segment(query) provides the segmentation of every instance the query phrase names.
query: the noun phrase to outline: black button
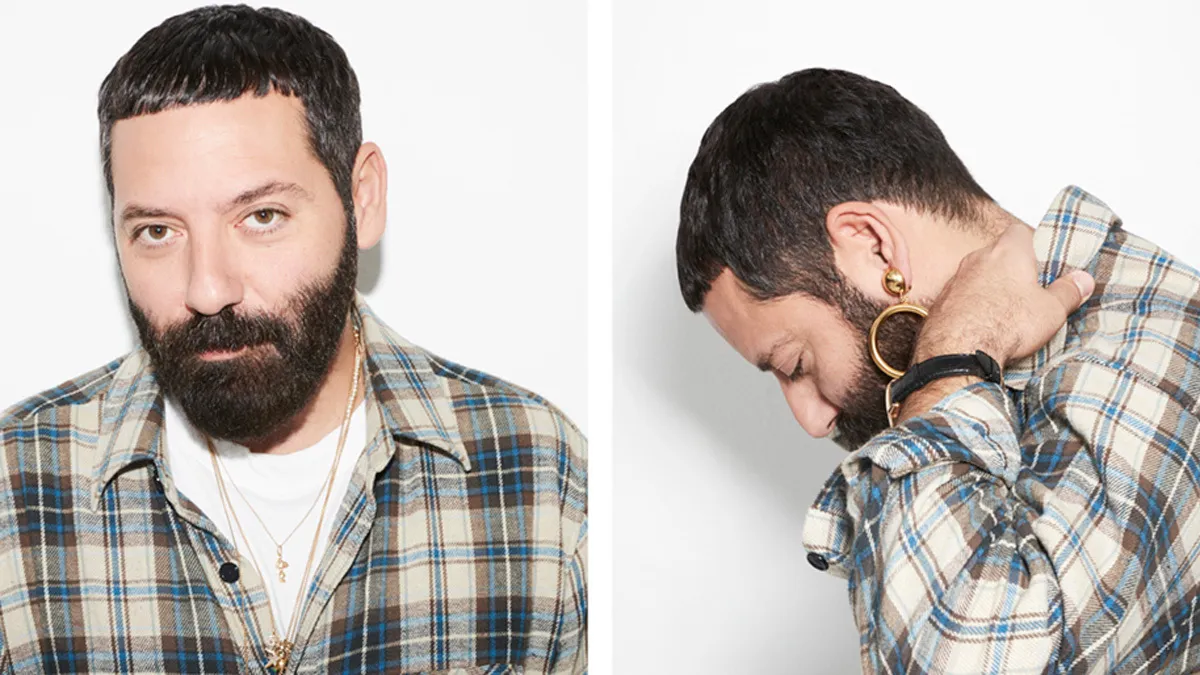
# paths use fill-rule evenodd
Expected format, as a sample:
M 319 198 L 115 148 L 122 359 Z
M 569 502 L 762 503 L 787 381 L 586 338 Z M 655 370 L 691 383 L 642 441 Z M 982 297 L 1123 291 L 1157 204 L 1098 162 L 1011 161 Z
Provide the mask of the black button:
M 825 571 L 828 569 L 829 565 L 823 556 L 816 553 L 811 552 L 807 554 L 807 560 L 811 566 L 820 571 Z
M 234 562 L 224 562 L 219 569 L 219 575 L 222 580 L 228 583 L 234 583 L 238 581 L 240 574 L 238 567 Z

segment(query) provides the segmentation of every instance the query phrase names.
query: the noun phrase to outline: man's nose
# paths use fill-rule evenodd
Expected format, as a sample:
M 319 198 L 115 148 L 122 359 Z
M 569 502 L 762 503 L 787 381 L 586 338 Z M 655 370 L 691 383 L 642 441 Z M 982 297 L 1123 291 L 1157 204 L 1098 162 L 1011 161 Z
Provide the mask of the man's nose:
M 189 247 L 188 254 L 189 272 L 186 305 L 194 312 L 205 315 L 215 315 L 228 306 L 240 303 L 242 299 L 242 285 L 235 274 L 226 244 L 218 234 L 207 236 L 190 236 L 188 243 Z
M 815 438 L 825 437 L 833 431 L 839 409 L 825 398 L 811 381 L 781 383 L 784 395 L 796 420 L 809 435 Z

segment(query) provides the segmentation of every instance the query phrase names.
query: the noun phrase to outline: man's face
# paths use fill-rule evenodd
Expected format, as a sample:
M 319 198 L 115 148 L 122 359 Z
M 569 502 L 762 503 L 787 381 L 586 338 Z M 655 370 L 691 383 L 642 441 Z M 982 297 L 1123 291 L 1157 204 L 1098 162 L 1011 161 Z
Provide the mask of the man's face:
M 112 129 L 113 202 L 116 243 L 133 317 L 164 391 L 178 402 L 194 426 L 213 436 L 235 440 L 261 439 L 280 429 L 308 403 L 330 366 L 353 298 L 357 255 L 353 230 L 327 170 L 310 152 L 303 108 L 298 99 L 272 94 L 259 98 L 247 95 L 233 101 L 183 107 L 117 122 Z
M 748 361 L 775 376 L 794 415 L 806 432 L 817 438 L 834 433 L 833 440 L 847 450 L 854 450 L 889 425 L 884 409 L 884 389 L 889 379 L 871 361 L 867 347 L 869 326 L 882 309 L 854 287 L 843 286 L 835 306 L 798 293 L 764 302 L 751 297 L 729 269 L 722 271 L 705 297 L 703 311 L 717 331 Z M 914 322 L 903 316 L 890 318 L 879 330 L 880 348 L 888 362 L 901 368 L 909 361 L 916 335 Z

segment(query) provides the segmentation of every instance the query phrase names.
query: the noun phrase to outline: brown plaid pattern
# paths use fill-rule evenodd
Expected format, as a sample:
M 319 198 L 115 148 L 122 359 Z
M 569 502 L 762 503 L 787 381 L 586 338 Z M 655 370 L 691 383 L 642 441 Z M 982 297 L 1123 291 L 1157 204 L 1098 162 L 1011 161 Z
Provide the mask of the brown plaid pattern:
M 586 441 L 560 411 L 530 392 L 436 357 L 404 341 L 379 321 L 360 297 L 357 304 L 367 348 L 367 440 L 347 493 L 336 510 L 332 539 L 300 606 L 300 630 L 289 673 L 580 673 L 586 671 Z M 223 582 L 217 570 L 237 555 L 209 518 L 177 490 L 161 459 L 163 402 L 146 355 L 139 351 L 16 405 L 0 417 L 0 673 L 124 672 L 265 673 L 268 614 L 264 584 L 244 559 L 236 583 Z
M 1003 386 L 980 382 L 949 396 L 930 412 L 884 432 L 845 459 L 816 500 L 805 526 L 805 543 L 815 563 L 848 580 L 865 673 L 1190 673 L 1200 671 L 1200 508 L 1200 272 L 1129 232 L 1104 204 L 1075 186 L 1061 191 L 1033 237 L 1045 286 L 1069 267 L 1088 270 L 1098 282 L 1094 293 L 1043 350 L 1007 368 Z

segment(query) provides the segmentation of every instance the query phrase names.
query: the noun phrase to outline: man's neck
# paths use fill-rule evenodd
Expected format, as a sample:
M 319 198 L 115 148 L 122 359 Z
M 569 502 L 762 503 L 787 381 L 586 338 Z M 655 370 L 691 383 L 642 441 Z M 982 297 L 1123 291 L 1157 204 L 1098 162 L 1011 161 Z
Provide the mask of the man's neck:
M 939 297 L 946 284 L 957 272 L 963 260 L 972 252 L 991 245 L 1007 227 L 1014 223 L 1024 223 L 997 205 L 989 203 L 974 221 L 963 223 L 940 223 L 937 228 L 927 228 L 923 231 L 915 249 L 921 252 L 921 258 L 912 261 L 918 269 L 922 270 L 920 288 L 916 289 L 917 298 L 931 304 Z
M 341 426 L 347 414 L 347 403 L 355 371 L 356 350 L 354 330 L 348 322 L 343 332 L 331 367 L 311 400 L 282 430 L 264 438 L 241 441 L 251 452 L 269 454 L 289 454 L 313 446 L 324 437 Z M 366 386 L 365 381 L 359 381 L 352 410 L 364 399 Z

